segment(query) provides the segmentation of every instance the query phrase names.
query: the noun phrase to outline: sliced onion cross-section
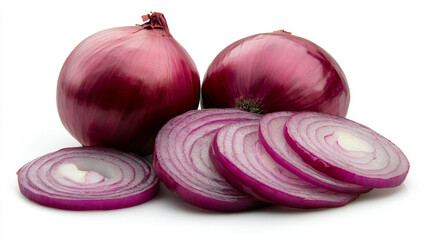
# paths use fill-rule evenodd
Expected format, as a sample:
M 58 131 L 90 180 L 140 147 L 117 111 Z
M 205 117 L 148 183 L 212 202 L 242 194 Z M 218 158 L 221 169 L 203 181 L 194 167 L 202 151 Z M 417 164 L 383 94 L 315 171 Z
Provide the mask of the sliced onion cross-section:
M 213 142 L 211 150 L 212 160 L 217 170 L 235 187 L 262 200 L 275 204 L 301 208 L 309 208 L 336 207 L 344 205 L 357 198 L 357 194 L 347 194 L 330 191 L 316 186 L 303 180 L 275 162 L 265 149 L 259 139 L 258 132 L 259 120 L 236 123 L 222 128 L 217 134 Z
M 316 185 L 336 192 L 353 193 L 362 193 L 370 191 L 371 188 L 345 182 L 335 179 L 324 173 L 319 171 L 308 164 L 288 145 L 284 136 L 283 129 L 287 120 L 294 112 L 276 112 L 264 115 L 260 121 L 259 132 L 260 139 L 266 150 L 276 162 L 303 179 Z
M 116 209 L 134 206 L 146 202 L 155 196 L 159 188 L 159 181 L 150 164 L 144 159 L 136 155 L 106 148 L 88 147 L 78 147 L 76 148 L 65 148 L 55 152 L 44 155 L 24 165 L 17 173 L 20 190 L 24 196 L 36 203 L 50 207 L 69 210 L 105 210 Z
M 169 121 L 159 132 L 156 139 L 153 160 L 153 165 L 156 173 L 169 190 L 175 193 L 178 197 L 187 202 L 198 207 L 215 211 L 224 211 L 224 212 L 245 210 L 260 205 L 260 201 L 235 189 L 223 178 L 219 174 L 214 167 L 210 159 L 209 150 L 212 140 L 219 129 L 226 125 L 237 122 L 256 119 L 260 119 L 260 115 L 236 109 L 214 109 L 194 110 L 178 116 Z
M 317 169 L 333 177 L 343 181 L 374 188 L 396 187 L 404 181 L 409 171 L 409 163 L 405 155 L 397 146 L 387 139 L 374 131 L 365 126 L 347 119 L 330 115 L 314 112 L 299 112 L 291 116 L 286 123 L 284 130 L 284 134 L 289 145 L 308 163 Z

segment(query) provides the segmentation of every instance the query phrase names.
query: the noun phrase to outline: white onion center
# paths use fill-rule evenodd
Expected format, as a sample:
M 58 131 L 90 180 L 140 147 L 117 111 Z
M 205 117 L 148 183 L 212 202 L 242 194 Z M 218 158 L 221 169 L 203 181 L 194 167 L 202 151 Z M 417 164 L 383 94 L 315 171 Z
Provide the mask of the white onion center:
M 373 146 L 363 139 L 355 136 L 352 134 L 348 132 L 342 131 L 336 131 L 334 134 L 334 139 L 335 137 L 340 147 L 347 151 L 371 152 L 375 151 L 374 150 Z
M 87 184 L 98 183 L 105 180 L 105 177 L 99 173 L 95 171 L 86 171 L 78 169 L 78 168 L 75 164 L 71 163 L 64 163 L 59 166 L 57 171 L 58 175 L 63 177 L 66 179 L 79 183 L 83 183 Z

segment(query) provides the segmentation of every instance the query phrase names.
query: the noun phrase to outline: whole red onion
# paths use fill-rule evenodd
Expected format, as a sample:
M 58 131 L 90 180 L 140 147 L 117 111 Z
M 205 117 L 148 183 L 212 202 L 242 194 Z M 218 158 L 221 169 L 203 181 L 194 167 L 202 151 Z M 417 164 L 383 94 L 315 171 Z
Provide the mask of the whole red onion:
M 100 146 L 111 147 L 144 155 L 150 154 L 153 150 L 155 137 L 159 129 L 170 119 L 189 110 L 198 108 L 200 85 L 199 75 L 193 61 L 186 51 L 170 34 L 165 18 L 160 12 L 142 16 L 144 21 L 150 20 L 141 25 L 108 29 L 94 34 L 83 41 L 73 50 L 63 65 L 58 81 L 57 92 L 57 104 L 60 117 L 67 130 L 84 146 Z
M 202 107 L 207 108 L 238 107 L 252 112 L 263 113 L 282 111 L 300 111 L 305 110 L 322 112 L 345 117 L 349 105 L 350 97 L 349 89 L 345 75 L 338 64 L 325 50 L 313 43 L 303 38 L 292 35 L 284 31 L 277 31 L 273 33 L 258 34 L 240 40 L 231 44 L 218 54 L 207 70 L 202 87 Z

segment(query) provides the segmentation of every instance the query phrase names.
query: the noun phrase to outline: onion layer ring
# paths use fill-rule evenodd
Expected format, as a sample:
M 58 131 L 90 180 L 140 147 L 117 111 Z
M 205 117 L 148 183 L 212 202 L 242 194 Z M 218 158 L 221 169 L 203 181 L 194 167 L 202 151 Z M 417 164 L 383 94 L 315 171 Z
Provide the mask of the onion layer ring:
M 105 210 L 116 209 L 134 206 L 146 202 L 155 196 L 159 188 L 159 181 L 150 164 L 144 159 L 136 155 L 105 148 L 89 147 L 80 147 L 76 148 L 65 148 L 55 152 L 44 155 L 24 165 L 17 173 L 20 190 L 24 196 L 33 201 L 42 205 L 55 208 L 70 210 Z
M 347 119 L 330 115 L 314 112 L 299 112 L 290 117 L 284 128 L 284 133 L 287 141 L 300 156 L 308 163 L 317 169 L 333 177 L 343 181 L 375 188 L 395 187 L 401 184 L 405 179 L 408 173 L 410 165 L 405 155 L 397 146 L 387 139 L 374 131 L 365 126 Z
M 251 121 L 241 122 L 223 127 L 217 134 L 212 146 L 212 160 L 218 171 L 235 187 L 262 200 L 275 204 L 301 208 L 309 208 L 336 207 L 344 205 L 357 198 L 358 195 L 333 192 L 316 186 L 303 180 L 275 162 L 267 152 L 258 137 L 258 133 L 259 121 Z
M 332 191 L 348 193 L 364 193 L 370 191 L 372 188 L 365 187 L 358 185 L 345 182 L 335 179 L 324 173 L 319 171 L 308 164 L 292 149 L 286 141 L 282 130 L 287 120 L 294 112 L 277 112 L 264 115 L 260 121 L 259 132 L 260 139 L 267 151 L 276 162 L 303 179 L 318 186 Z
M 153 163 L 155 171 L 161 180 L 169 190 L 173 192 L 181 199 L 195 206 L 209 210 L 226 212 L 246 210 L 254 207 L 260 204 L 256 199 L 235 189 L 223 178 L 219 174 L 214 167 L 210 159 L 209 153 L 209 149 L 214 136 L 219 129 L 224 126 L 232 123 L 254 119 L 260 119 L 260 115 L 255 114 L 236 109 L 206 109 L 200 110 L 190 111 L 172 119 L 160 130 L 156 139 L 154 152 Z

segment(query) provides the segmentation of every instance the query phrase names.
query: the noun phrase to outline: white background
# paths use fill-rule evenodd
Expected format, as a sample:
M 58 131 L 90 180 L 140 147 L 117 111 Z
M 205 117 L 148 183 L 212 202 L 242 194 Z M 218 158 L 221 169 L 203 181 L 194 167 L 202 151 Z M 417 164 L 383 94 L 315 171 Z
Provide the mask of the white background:
M 11 0 L 1 2 L 0 71 L 0 239 L 157 239 L 161 238 L 212 239 L 244 238 L 257 239 L 339 239 L 409 239 L 413 235 L 428 239 L 429 159 L 429 109 L 428 74 L 429 58 L 429 5 L 427 1 L 273 1 L 184 1 L 141 0 L 137 1 L 80 1 Z M 80 146 L 63 127 L 57 114 L 55 98 L 57 76 L 66 57 L 79 42 L 91 34 L 107 28 L 141 23 L 140 16 L 150 11 L 159 11 L 165 14 L 172 34 L 188 51 L 197 65 L 202 79 L 208 66 L 218 52 L 234 41 L 253 34 L 283 29 L 313 41 L 329 52 L 340 64 L 348 79 L 351 92 L 351 101 L 348 118 L 363 123 L 389 138 L 400 147 L 409 158 L 411 169 L 405 183 L 396 189 L 375 190 L 344 207 L 324 210 L 299 210 L 276 206 L 236 214 L 220 214 L 197 209 L 181 201 L 163 188 L 156 198 L 140 206 L 115 211 L 75 212 L 52 209 L 32 203 L 20 194 L 15 173 L 24 164 L 37 157 L 64 147 Z

